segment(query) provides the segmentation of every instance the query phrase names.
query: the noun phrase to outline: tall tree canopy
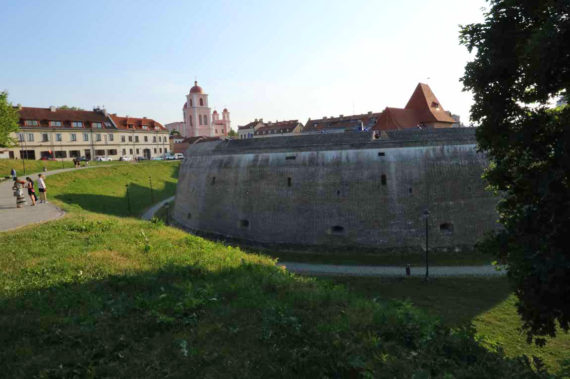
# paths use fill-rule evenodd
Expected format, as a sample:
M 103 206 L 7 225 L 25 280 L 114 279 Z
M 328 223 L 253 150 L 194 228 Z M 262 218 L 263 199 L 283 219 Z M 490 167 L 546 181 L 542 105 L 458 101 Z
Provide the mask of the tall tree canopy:
M 500 262 L 507 264 L 509 277 L 513 284 L 518 298 L 518 307 L 529 342 L 544 343 L 543 336 L 555 336 L 557 325 L 567 332 L 570 320 L 570 245 L 567 241 L 570 235 L 570 105 L 551 109 L 552 99 L 570 95 L 570 0 L 488 0 L 489 6 L 484 22 L 461 27 L 461 42 L 476 56 L 466 67 L 462 80 L 465 88 L 474 93 L 474 104 L 471 109 L 471 120 L 478 124 L 477 137 L 480 148 L 490 158 L 490 165 L 485 175 L 491 187 L 502 196 L 497 210 L 505 230 L 486 240 L 483 245 L 495 252 Z
M 19 128 L 18 124 L 19 118 L 19 114 L 16 108 L 12 107 L 14 106 L 8 102 L 8 93 L 4 91 L 0 93 L 0 147 L 10 147 L 14 145 L 16 141 L 10 135 L 11 133 L 16 132 Z

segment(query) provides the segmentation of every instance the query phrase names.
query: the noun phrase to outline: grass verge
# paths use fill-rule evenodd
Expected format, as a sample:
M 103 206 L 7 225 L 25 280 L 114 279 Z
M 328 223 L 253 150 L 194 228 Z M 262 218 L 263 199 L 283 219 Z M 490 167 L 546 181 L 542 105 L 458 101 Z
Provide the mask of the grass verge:
M 26 160 L 24 161 L 20 159 L 16 160 L 12 159 L 0 159 L 0 179 L 9 176 L 12 168 L 16 169 L 18 177 L 24 177 L 33 173 L 38 173 L 43 171 L 44 167 L 49 171 L 65 168 L 73 168 L 73 161 L 53 161 L 31 160 Z M 110 165 L 124 162 L 113 161 L 111 162 L 99 162 L 93 161 L 89 162 L 89 166 Z M 26 174 L 24 174 L 24 164 L 26 169 Z M 80 164 L 84 165 L 85 161 Z

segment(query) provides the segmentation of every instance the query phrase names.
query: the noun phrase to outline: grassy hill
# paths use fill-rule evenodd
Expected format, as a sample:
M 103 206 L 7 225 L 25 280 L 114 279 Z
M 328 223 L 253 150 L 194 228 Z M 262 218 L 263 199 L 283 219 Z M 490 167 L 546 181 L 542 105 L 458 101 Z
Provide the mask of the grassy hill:
M 490 352 L 476 341 L 471 330 L 451 330 L 434 317 L 406 303 L 369 299 L 331 282 L 296 276 L 279 268 L 266 256 L 244 253 L 240 249 L 192 236 L 158 222 L 144 222 L 130 217 L 125 202 L 125 183 L 134 183 L 130 213 L 138 214 L 148 205 L 149 189 L 145 182 L 150 174 L 157 192 L 155 200 L 172 194 L 177 166 L 151 162 L 147 164 L 109 167 L 80 171 L 48 178 L 51 197 L 71 213 L 57 221 L 0 234 L 0 355 L 1 376 L 12 377 L 410 377 L 510 377 L 517 378 L 543 376 L 532 371 L 526 359 L 506 359 L 501 352 Z
M 10 172 L 12 168 L 16 169 L 18 177 L 22 177 L 34 173 L 43 172 L 44 167 L 49 171 L 65 168 L 73 168 L 73 161 L 60 161 L 24 160 L 0 159 L 0 179 L 10 175 Z M 119 161 L 111 162 L 97 162 L 93 161 L 88 163 L 90 166 L 109 165 L 120 163 L 124 163 Z M 26 169 L 26 174 L 24 174 L 24 164 Z

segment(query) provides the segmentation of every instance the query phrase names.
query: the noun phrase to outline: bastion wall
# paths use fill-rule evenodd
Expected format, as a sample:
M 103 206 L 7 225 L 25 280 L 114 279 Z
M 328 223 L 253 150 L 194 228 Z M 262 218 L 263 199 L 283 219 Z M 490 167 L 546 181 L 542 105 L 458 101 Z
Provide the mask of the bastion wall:
M 187 229 L 228 237 L 264 243 L 337 246 L 364 246 L 381 249 L 406 247 L 419 250 L 425 243 L 425 228 L 424 209 L 429 210 L 430 246 L 442 248 L 472 246 L 484 233 L 497 228 L 496 197 L 485 190 L 485 182 L 480 178 L 488 162 L 484 155 L 477 152 L 473 128 L 383 132 L 378 140 L 368 133 L 331 134 L 208 142 L 189 146 L 180 169 L 174 212 L 174 219 Z

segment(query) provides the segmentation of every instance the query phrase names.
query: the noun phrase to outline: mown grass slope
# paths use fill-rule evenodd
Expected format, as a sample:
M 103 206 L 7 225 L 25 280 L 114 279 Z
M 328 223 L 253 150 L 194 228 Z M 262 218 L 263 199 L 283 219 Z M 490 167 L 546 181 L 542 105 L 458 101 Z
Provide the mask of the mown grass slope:
M 295 276 L 275 266 L 271 259 L 190 235 L 160 223 L 102 214 L 106 209 L 115 214 L 129 214 L 124 209 L 116 210 L 125 178 L 122 167 L 93 169 L 103 175 L 96 176 L 86 170 L 50 178 L 50 187 L 57 202 L 74 202 L 64 206 L 71 212 L 61 220 L 0 234 L 0 358 L 1 376 L 10 377 L 379 377 L 535 377 L 528 363 L 521 359 L 505 359 L 501 353 L 490 352 L 476 342 L 469 330 L 452 331 L 437 320 L 407 303 L 372 301 L 329 282 Z M 166 197 L 173 172 L 153 165 L 155 183 Z M 133 213 L 139 214 L 146 205 L 146 193 L 142 191 L 133 193 Z M 129 179 L 135 182 L 146 175 L 144 165 L 136 168 Z M 83 189 L 95 189 L 96 199 L 87 196 Z
M 0 179 L 10 175 L 10 172 L 12 168 L 16 169 L 18 177 L 22 177 L 34 173 L 43 172 L 44 167 L 49 171 L 65 168 L 73 168 L 73 161 L 65 161 L 61 162 L 60 160 L 55 161 L 27 160 L 23 161 L 19 159 L 18 160 L 6 159 L 0 159 Z M 118 164 L 124 162 L 97 162 L 93 161 L 89 162 L 89 166 L 94 166 Z M 24 174 L 24 166 L 25 164 L 26 174 Z M 80 163 L 84 165 L 85 161 Z
M 442 318 L 444 324 L 453 327 L 472 324 L 476 329 L 478 338 L 482 339 L 484 345 L 493 348 L 500 345 L 508 356 L 518 356 L 523 354 L 539 357 L 550 371 L 557 372 L 565 366 L 570 369 L 570 334 L 560 330 L 556 338 L 547 338 L 547 344 L 543 347 L 527 344 L 525 335 L 521 330 L 522 324 L 516 310 L 516 299 L 506 278 L 433 278 L 427 282 L 418 278 L 335 278 L 331 281 L 347 286 L 351 292 L 359 294 L 371 299 L 378 298 L 409 301 L 414 305 L 426 310 L 431 314 Z

